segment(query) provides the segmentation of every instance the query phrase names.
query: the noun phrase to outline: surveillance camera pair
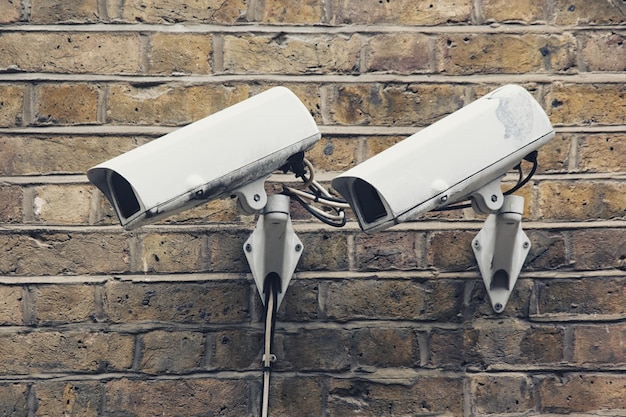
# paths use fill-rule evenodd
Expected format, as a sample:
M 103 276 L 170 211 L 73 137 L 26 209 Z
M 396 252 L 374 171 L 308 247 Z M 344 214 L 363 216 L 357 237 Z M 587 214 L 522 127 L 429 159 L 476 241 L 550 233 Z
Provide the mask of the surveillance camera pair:
M 519 227 L 523 202 L 513 196 L 504 195 L 500 189 L 500 179 L 524 159 L 533 160 L 537 150 L 555 135 L 546 113 L 525 89 L 516 85 L 504 85 L 333 179 L 331 184 L 353 210 L 363 231 L 371 233 L 414 219 L 429 211 L 445 208 L 469 199 L 477 212 L 491 215 L 473 246 L 488 289 L 495 293 L 504 289 L 507 298 L 530 244 Z M 99 188 L 112 204 L 124 229 L 134 229 L 211 200 L 234 195 L 239 198 L 239 206 L 247 213 L 262 213 L 269 201 L 262 184 L 277 169 L 291 170 L 304 178 L 303 153 L 320 139 L 321 134 L 310 113 L 294 93 L 284 87 L 275 87 L 92 168 L 87 173 L 88 179 Z M 498 252 L 506 245 L 521 258 L 521 262 L 506 254 L 503 266 L 498 266 Z M 495 302 L 492 293 L 493 308 L 500 311 L 506 300 L 501 297 Z

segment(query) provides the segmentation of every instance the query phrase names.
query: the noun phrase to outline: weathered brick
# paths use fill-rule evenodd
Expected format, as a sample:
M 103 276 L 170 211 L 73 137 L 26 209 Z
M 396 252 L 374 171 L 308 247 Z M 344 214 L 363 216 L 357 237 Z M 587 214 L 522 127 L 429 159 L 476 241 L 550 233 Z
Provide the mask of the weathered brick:
M 337 329 L 299 329 L 297 333 L 285 333 L 280 335 L 282 352 L 277 351 L 277 355 L 282 359 L 275 364 L 276 369 L 285 370 L 312 371 L 345 371 L 350 368 L 352 359 L 351 354 L 351 334 L 345 330 Z
M 26 417 L 29 415 L 28 404 L 28 385 L 24 383 L 9 383 L 5 382 L 0 385 L 0 414 L 2 415 L 16 417 Z
M 32 333 L 5 334 L 0 340 L 0 349 L 3 359 L 0 369 L 3 374 L 18 374 L 51 373 L 65 372 L 69 369 L 79 373 L 96 373 L 128 370 L 132 365 L 133 357 L 134 337 L 129 335 L 123 335 L 116 333 L 70 331 L 41 331 Z
M 153 331 L 142 336 L 142 344 L 143 350 L 142 354 L 141 367 L 141 371 L 151 374 L 176 374 L 189 373 L 197 370 L 201 368 L 204 349 L 204 336 L 202 333 L 186 331 Z
M 573 37 L 565 35 L 540 35 L 528 34 L 520 35 L 498 34 L 450 34 L 441 37 L 438 41 L 439 49 L 442 59 L 439 65 L 439 71 L 452 75 L 483 73 L 518 73 L 554 71 L 563 71 L 575 65 L 573 50 L 576 41 Z
M 472 7 L 471 0 L 447 0 L 436 2 L 417 2 L 406 0 L 395 2 L 372 0 L 334 0 L 329 4 L 332 11 L 331 23 L 339 25 L 346 24 L 364 25 L 387 24 L 414 25 L 436 25 L 448 23 L 466 22 L 470 20 Z
M 323 406 L 326 392 L 326 379 L 317 376 L 283 377 L 278 374 L 272 376 L 269 404 L 269 409 L 271 413 L 279 416 L 315 416 L 322 415 L 326 411 Z
M 290 283 L 284 297 L 278 313 L 277 319 L 281 321 L 306 321 L 313 320 L 320 318 L 321 302 L 319 299 L 320 285 L 317 281 L 311 282 L 304 280 L 299 280 L 296 276 Z
M 214 233 L 209 236 L 210 242 L 210 257 L 209 270 L 213 272 L 249 272 L 250 268 L 245 255 L 243 247 L 244 243 L 249 237 L 253 230 L 249 232 L 229 233 Z
M 207 34 L 154 33 L 151 37 L 151 47 L 149 67 L 149 73 L 164 74 L 207 74 L 211 73 L 212 66 L 211 61 L 213 50 L 212 45 L 213 41 L 211 35 Z
M 286 24 L 309 25 L 322 24 L 322 15 L 323 1 L 319 0 L 305 0 L 297 2 L 286 3 L 281 0 L 263 0 L 256 6 L 260 9 L 256 12 L 258 21 L 271 24 Z
M 35 222 L 47 224 L 85 224 L 89 223 L 89 219 L 91 207 L 91 203 L 95 189 L 88 185 L 82 185 L 65 184 L 61 185 L 53 184 L 47 184 L 34 188 L 34 198 L 32 204 Z
M 0 325 L 23 325 L 23 311 L 22 304 L 23 296 L 21 287 L 13 286 L 6 286 L 2 285 L 0 288 Z
M 135 260 L 135 267 L 137 271 L 163 273 L 186 272 L 197 272 L 207 270 L 207 247 L 206 236 L 202 234 L 178 233 L 151 233 L 141 237 L 141 257 L 140 264 Z
M 26 90 L 25 86 L 17 84 L 0 84 L 0 97 L 2 97 L 2 101 L 0 103 L 0 127 L 12 127 L 22 125 L 22 112 Z M 2 35 L 0 35 L 0 44 L 2 41 Z M 4 66 L 2 65 L 0 57 L 0 67 Z M 0 46 L 0 51 L 2 47 Z
M 324 136 L 313 148 L 306 153 L 306 158 L 311 161 L 316 171 L 334 171 L 338 172 L 345 171 L 357 164 L 359 138 L 351 137 L 334 137 Z
M 356 354 L 356 359 L 357 365 L 372 366 L 379 368 L 401 367 L 412 368 L 420 365 L 420 350 L 415 333 L 412 329 L 402 328 L 391 328 L 373 327 L 369 328 L 360 329 L 355 332 Z
M 165 283 L 137 284 L 129 282 L 111 282 L 106 285 L 105 312 L 111 321 L 117 323 L 143 321 L 193 323 L 240 323 L 249 319 L 248 306 L 250 285 L 246 282 L 199 283 Z
M 93 286 L 77 285 L 43 285 L 34 287 L 30 290 L 36 301 L 36 309 L 37 313 L 36 320 L 39 325 L 50 325 L 80 322 L 89 322 L 95 320 L 95 298 Z
M 232 86 L 221 84 L 195 85 L 187 86 L 176 84 L 164 84 L 154 85 L 150 84 L 120 85 L 110 85 L 109 90 L 107 120 L 110 123 L 149 125 L 186 125 L 246 99 L 249 97 L 249 87 L 242 85 Z
M 554 83 L 547 94 L 544 108 L 550 117 L 551 122 L 556 125 L 589 125 L 600 124 L 613 125 L 626 123 L 626 112 L 622 111 L 626 104 L 626 84 L 572 84 Z
M 585 181 L 580 180 L 576 181 L 547 181 L 539 183 L 538 191 L 539 195 L 538 204 L 541 218 L 545 220 L 574 221 L 582 221 L 617 218 L 624 218 L 626 214 L 626 182 L 608 181 Z
M 554 270 L 571 264 L 570 257 L 568 251 L 568 244 L 562 234 L 554 233 L 550 231 L 536 230 L 528 230 L 526 233 L 531 243 L 531 247 L 524 264 L 524 270 Z
M 98 0 L 80 0 L 69 3 L 65 2 L 59 2 L 47 0 L 33 0 L 31 3 L 31 13 L 30 20 L 34 23 L 46 23 L 50 24 L 59 23 L 79 23 L 96 22 L 101 20 L 98 10 Z
M 537 315 L 550 317 L 561 316 L 568 317 L 585 316 L 600 317 L 607 316 L 622 315 L 626 313 L 626 306 L 623 301 L 626 296 L 626 281 L 622 276 L 611 278 L 587 278 L 567 280 L 546 280 L 537 282 Z
M 20 186 L 8 185 L 0 185 L 0 222 L 5 223 L 20 223 L 23 219 L 23 191 Z
M 600 364 L 606 366 L 611 367 L 626 363 L 626 344 L 623 343 L 626 338 L 626 325 L 622 323 L 608 323 L 603 325 L 578 325 L 574 327 L 574 343 L 573 362 L 582 365 Z
M 606 71 L 621 72 L 626 70 L 626 64 L 623 51 L 624 45 L 626 41 L 626 32 L 587 32 L 579 40 L 582 44 L 580 54 L 587 71 Z
M 303 253 L 298 264 L 297 270 L 307 271 L 316 270 L 331 270 L 335 271 L 348 270 L 349 264 L 347 236 L 342 233 L 297 233 L 303 244 Z
M 624 270 L 626 267 L 626 238 L 626 229 L 609 229 L 602 229 L 578 230 L 572 232 L 573 258 L 576 270 L 596 270 L 616 268 Z
M 363 84 L 336 86 L 329 91 L 329 113 L 331 122 L 342 125 L 375 125 L 422 126 L 429 125 L 441 118 L 461 108 L 464 104 L 464 90 L 461 86 L 422 84 L 390 84 L 376 84 L 369 85 Z
M 544 1 L 532 0 L 524 0 L 513 3 L 503 0 L 484 0 L 482 6 L 483 15 L 486 22 L 510 22 L 530 24 L 544 22 L 546 21 Z
M 527 377 L 514 375 L 497 375 L 479 374 L 471 377 L 470 384 L 470 388 L 474 402 L 473 407 L 477 415 L 490 414 L 519 413 L 530 412 L 534 411 L 535 403 L 532 383 Z
M 353 73 L 358 69 L 359 53 L 362 41 L 359 35 L 343 36 L 306 36 L 281 34 L 273 36 L 239 36 L 228 35 L 224 36 L 224 72 L 229 73 L 297 74 L 340 73 Z
M 426 296 L 421 285 L 411 280 L 355 280 L 329 283 L 327 309 L 328 318 L 339 321 L 346 321 L 364 318 L 372 318 L 383 319 L 387 318 L 402 319 L 418 319 L 421 313 L 425 310 Z
M 460 369 L 465 363 L 465 359 L 463 350 L 464 338 L 463 331 L 455 329 L 451 330 L 445 329 L 433 329 L 428 335 L 428 366 L 445 369 Z
M 247 0 L 201 0 L 182 4 L 176 0 L 147 1 L 143 0 L 106 0 L 107 7 L 110 18 L 116 21 L 151 23 L 163 24 L 189 22 L 202 23 L 216 23 L 233 24 L 241 21 L 245 22 L 248 6 Z
M 528 318 L 530 311 L 534 285 L 532 279 L 518 279 L 513 288 L 508 301 L 503 312 L 497 313 L 498 317 L 507 317 Z M 466 319 L 471 316 L 476 317 L 493 317 L 495 313 L 487 292 L 483 279 L 468 283 L 466 289 L 470 294 L 470 301 L 464 312 Z
M 431 233 L 428 240 L 427 251 L 427 255 L 428 265 L 441 270 L 463 271 L 477 266 L 474 254 L 471 246 L 471 242 L 478 232 L 472 231 L 450 231 L 444 230 Z
M 374 36 L 368 40 L 365 52 L 365 71 L 372 72 L 392 72 L 402 74 L 425 73 L 432 72 L 431 58 L 432 54 L 433 46 L 430 36 L 412 33 L 404 33 L 396 34 L 392 33 L 390 34 L 382 34 Z
M 405 270 L 413 270 L 426 267 L 425 266 L 422 254 L 424 250 L 424 235 L 420 233 L 410 232 L 385 232 L 370 235 L 360 234 L 355 237 L 356 253 L 356 261 L 358 270 L 390 270 L 394 269 Z
M 27 235 L 21 234 L 0 234 L 0 246 L 4 255 L 0 260 L 0 270 L 2 274 L 21 275 L 91 274 L 104 273 L 127 272 L 129 251 L 127 239 L 122 235 L 106 233 L 48 233 L 32 232 Z
M 235 330 L 226 330 L 215 332 L 210 335 L 212 342 L 207 366 L 211 369 L 239 371 L 249 369 L 260 369 L 262 362 L 262 357 L 264 346 L 264 336 L 260 331 L 249 329 L 239 329 Z M 283 360 L 282 356 L 279 360 Z
M 6 68 L 11 67 L 22 71 L 35 72 L 117 74 L 138 74 L 141 70 L 141 61 L 140 38 L 138 34 L 128 33 L 102 33 L 98 34 L 75 32 L 58 33 L 34 32 L 5 32 L 0 35 L 0 68 Z M 28 48 L 20 47 L 28 44 Z
M 98 417 L 102 406 L 102 383 L 98 381 L 78 381 L 56 382 L 45 381 L 35 383 L 35 396 L 37 403 L 37 413 L 44 415 Z
M 366 144 L 367 150 L 366 159 L 371 157 L 389 148 L 399 142 L 407 138 L 409 136 L 386 136 L 378 137 L 368 137 L 366 140 Z
M 570 167 L 570 150 L 572 141 L 576 141 L 576 136 L 568 134 L 557 134 L 551 141 L 539 149 L 538 154 L 538 173 L 552 173 L 567 172 Z
M 21 17 L 21 2 L 12 0 L 0 0 L 0 9 L 4 12 L 0 16 L 0 23 L 5 24 L 18 22 Z
M 624 157 L 626 154 L 626 135 L 615 133 L 616 134 L 593 135 L 587 135 L 580 139 L 579 148 L 578 164 L 581 171 L 590 172 L 622 172 L 626 171 L 626 161 Z
M 487 320 L 474 321 L 471 329 L 466 330 L 464 337 L 464 347 L 465 361 L 484 368 L 488 368 L 494 365 L 537 364 L 552 364 L 559 363 L 563 358 L 565 330 L 555 326 L 546 326 L 532 325 L 512 319 L 495 321 Z
M 0 146 L 2 150 L 0 157 L 0 175 L 14 176 L 40 174 L 83 174 L 92 166 L 132 149 L 145 141 L 145 139 L 134 137 L 109 136 L 105 137 L 85 136 L 37 136 L 6 136 L 0 137 Z
M 612 375 L 608 374 L 602 375 L 578 373 L 570 373 L 563 376 L 542 378 L 539 382 L 539 392 L 541 404 L 540 412 L 557 413 L 563 413 L 601 411 L 617 410 L 620 414 L 626 407 L 626 378 L 622 375 Z
M 39 86 L 37 94 L 37 100 L 35 106 L 35 113 L 33 117 L 32 123 L 36 125 L 60 125 L 95 124 L 99 123 L 97 116 L 99 92 L 99 86 L 90 84 L 46 84 Z
M 107 382 L 105 388 L 105 401 L 107 413 L 114 415 L 132 415 L 138 417 L 145 417 L 159 415 L 181 416 L 186 415 L 206 415 L 207 410 L 218 410 L 223 416 L 242 416 L 248 413 L 248 401 L 247 382 L 243 379 L 230 380 L 213 378 L 145 381 L 128 379 L 124 378 Z
M 331 379 L 330 383 L 327 416 L 334 417 L 353 415 L 357 415 L 365 417 L 374 417 L 392 415 L 402 415 L 423 416 L 440 415 L 463 416 L 463 382 L 461 378 L 442 376 L 420 376 L 417 381 L 403 384 L 394 381 L 392 376 L 389 381 L 366 381 L 355 378 L 347 380 L 341 379 Z
M 556 0 L 554 7 L 554 13 L 552 22 L 558 25 L 611 25 L 622 24 L 626 21 L 624 14 L 626 10 L 623 5 L 618 2 L 605 2 L 593 3 L 583 0 Z

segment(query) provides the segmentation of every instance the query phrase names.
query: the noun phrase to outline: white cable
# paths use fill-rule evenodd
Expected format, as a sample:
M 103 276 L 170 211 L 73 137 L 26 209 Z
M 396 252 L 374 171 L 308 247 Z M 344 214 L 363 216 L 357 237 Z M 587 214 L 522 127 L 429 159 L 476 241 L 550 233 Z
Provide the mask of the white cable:
M 272 326 L 274 314 L 274 292 L 272 288 L 268 288 L 269 293 L 266 308 L 265 333 L 265 351 L 263 357 L 263 363 L 264 367 L 263 372 L 263 388 L 261 410 L 261 417 L 269 417 L 269 402 L 270 380 L 271 369 L 270 369 L 273 356 L 271 352 L 272 333 Z

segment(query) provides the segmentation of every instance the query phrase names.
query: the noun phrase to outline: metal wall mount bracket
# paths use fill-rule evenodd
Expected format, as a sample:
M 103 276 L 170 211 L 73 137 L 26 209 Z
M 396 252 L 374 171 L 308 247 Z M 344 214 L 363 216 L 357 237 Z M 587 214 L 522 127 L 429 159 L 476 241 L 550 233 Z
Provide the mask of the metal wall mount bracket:
M 303 251 L 303 245 L 294 232 L 289 212 L 289 197 L 284 195 L 276 194 L 267 197 L 267 203 L 260 215 L 255 229 L 243 245 L 244 251 L 258 290 L 264 303 L 266 299 L 265 288 L 265 280 L 272 272 L 280 277 L 281 283 L 280 290 L 278 294 L 276 308 L 279 307 Z
M 506 305 L 515 285 L 531 246 L 530 241 L 522 229 L 521 224 L 524 202 L 524 198 L 520 196 L 506 195 L 503 203 L 498 212 L 488 216 L 481 230 L 472 242 L 472 247 L 488 294 L 493 308 L 496 313 L 502 313 Z

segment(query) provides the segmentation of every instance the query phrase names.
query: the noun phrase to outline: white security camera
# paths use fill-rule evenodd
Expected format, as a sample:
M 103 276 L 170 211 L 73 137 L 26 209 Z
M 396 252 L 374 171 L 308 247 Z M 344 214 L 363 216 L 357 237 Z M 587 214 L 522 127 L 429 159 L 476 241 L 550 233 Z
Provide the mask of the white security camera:
M 263 184 L 272 172 L 292 162 L 294 158 L 302 160 L 303 152 L 312 146 L 320 137 L 320 132 L 310 113 L 293 92 L 283 87 L 275 87 L 87 170 L 87 177 L 100 189 L 112 204 L 124 229 L 133 229 L 216 198 L 237 195 L 242 208 L 248 213 L 258 212 L 266 205 L 267 199 Z
M 426 212 L 467 198 L 477 191 L 499 179 L 526 157 L 554 137 L 554 131 L 545 112 L 529 93 L 520 86 L 506 85 L 477 100 L 333 179 L 332 185 L 347 201 L 354 211 L 362 229 L 367 232 L 374 232 L 413 219 Z M 502 196 L 497 189 L 481 203 L 483 212 L 494 212 L 502 206 Z

